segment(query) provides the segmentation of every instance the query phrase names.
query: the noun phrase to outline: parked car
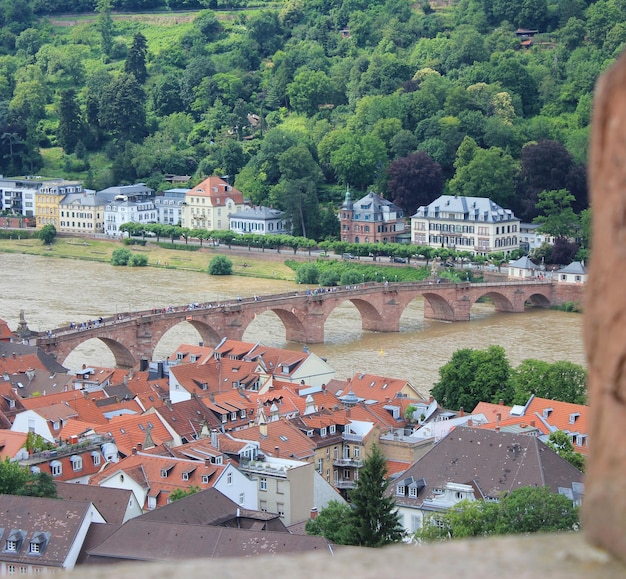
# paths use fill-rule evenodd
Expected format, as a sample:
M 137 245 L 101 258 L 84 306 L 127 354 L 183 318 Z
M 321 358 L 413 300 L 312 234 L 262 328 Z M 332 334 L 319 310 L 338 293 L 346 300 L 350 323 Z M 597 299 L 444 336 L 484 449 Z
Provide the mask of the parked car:
M 347 260 L 352 260 L 357 259 L 356 256 L 350 253 L 343 253 L 342 255 L 342 259 Z
M 396 263 L 406 263 L 406 259 L 401 257 L 393 257 L 393 262 Z

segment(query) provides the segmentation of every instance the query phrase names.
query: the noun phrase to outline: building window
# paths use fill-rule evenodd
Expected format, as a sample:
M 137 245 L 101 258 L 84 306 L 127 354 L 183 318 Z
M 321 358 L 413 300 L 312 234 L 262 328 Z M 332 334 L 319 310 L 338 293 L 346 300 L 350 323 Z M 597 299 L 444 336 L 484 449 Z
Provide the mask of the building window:
M 189 479 L 189 473 L 187 472 L 183 472 L 182 475 L 182 480 L 184 481 L 188 481 Z
M 336 425 L 330 425 L 329 429 L 329 433 L 331 434 L 335 434 L 336 430 Z
M 62 473 L 62 464 L 58 461 L 54 461 L 50 463 L 50 464 L 52 476 L 60 476 Z
M 227 483 L 228 485 L 232 485 L 232 474 L 230 471 L 227 475 Z
M 237 414 L 236 412 L 232 412 L 230 416 L 231 420 L 232 421 L 236 421 L 237 419 Z
M 12 540 L 10 539 L 6 541 L 6 549 L 4 549 L 8 552 L 16 552 L 18 543 L 16 540 Z
M 284 518 L 285 514 L 284 509 L 284 503 L 277 503 L 277 509 L 278 513 L 281 518 Z
M 320 431 L 320 435 L 322 436 L 326 436 L 327 432 L 327 431 L 326 427 L 322 427 Z
M 266 491 L 267 489 L 267 478 L 261 476 L 259 486 L 260 490 Z
M 417 497 L 417 488 L 415 487 L 409 487 L 409 496 L 414 498 Z
M 71 459 L 72 467 L 73 471 L 78 471 L 82 470 L 82 458 L 78 456 L 73 456 Z
M 202 483 L 204 484 L 208 484 L 209 480 L 209 475 L 204 474 L 203 476 L 202 474 Z
M 321 459 L 318 459 L 317 471 L 321 474 L 323 471 L 323 459 L 319 458 Z
M 405 486 L 403 485 L 398 485 L 397 488 L 396 494 L 399 496 L 405 496 Z
M 95 452 L 92 455 L 93 465 L 95 466 L 99 466 L 101 461 L 101 458 L 99 453 Z

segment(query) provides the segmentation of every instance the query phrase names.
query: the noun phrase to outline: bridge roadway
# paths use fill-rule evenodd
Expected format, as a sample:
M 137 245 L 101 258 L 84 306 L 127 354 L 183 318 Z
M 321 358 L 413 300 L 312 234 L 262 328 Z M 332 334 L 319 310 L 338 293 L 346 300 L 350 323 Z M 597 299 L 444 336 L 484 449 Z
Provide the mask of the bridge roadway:
M 424 318 L 452 322 L 469 321 L 471 307 L 481 296 L 492 298 L 497 312 L 523 312 L 526 304 L 545 307 L 562 303 L 558 290 L 559 285 L 549 281 L 516 281 L 496 283 L 442 283 L 422 282 L 368 283 L 342 287 L 233 299 L 218 303 L 208 303 L 123 313 L 113 317 L 100 318 L 89 323 L 62 327 L 34 334 L 33 341 L 45 351 L 55 356 L 60 363 L 80 344 L 95 337 L 108 346 L 115 358 L 117 367 L 132 367 L 142 358 L 151 359 L 156 346 L 167 331 L 181 322 L 188 322 L 197 330 L 205 344 L 216 344 L 224 337 L 241 340 L 248 325 L 259 315 L 267 311 L 273 311 L 284 324 L 287 341 L 313 344 L 324 342 L 324 325 L 333 310 L 345 301 L 350 301 L 361 314 L 363 330 L 386 332 L 399 332 L 401 314 L 410 302 L 418 296 L 424 296 Z

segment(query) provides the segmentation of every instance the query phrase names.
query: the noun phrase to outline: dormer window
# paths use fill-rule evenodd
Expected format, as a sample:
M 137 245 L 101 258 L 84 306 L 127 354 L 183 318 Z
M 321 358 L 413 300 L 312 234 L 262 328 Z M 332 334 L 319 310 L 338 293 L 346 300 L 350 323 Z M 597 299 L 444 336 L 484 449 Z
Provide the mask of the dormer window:
M 580 413 L 571 413 L 569 417 L 569 424 L 573 424 L 576 422 L 580 415 Z
M 10 532 L 6 540 L 5 545 L 4 552 L 13 553 L 19 552 L 22 546 L 24 540 L 26 536 L 26 531 L 21 530 L 17 529 L 10 530 Z
M 178 352 L 177 355 L 177 360 L 183 360 L 184 358 L 184 354 L 182 352 Z
M 209 475 L 205 474 L 203 474 L 201 479 L 203 484 L 208 484 L 209 482 Z
M 29 544 L 28 555 L 40 555 L 44 552 L 49 539 L 50 535 L 49 533 L 40 532 L 36 532 L 30 540 Z
M 327 432 L 327 431 L 326 427 L 322 427 L 320 430 L 320 435 L 322 436 L 326 436 Z
M 161 469 L 161 478 L 167 478 L 168 474 L 168 473 L 167 469 Z
M 78 471 L 82 470 L 82 457 L 77 455 L 72 455 L 70 459 L 72 465 L 73 471 Z
M 236 421 L 237 419 L 237 414 L 236 412 L 232 412 L 230 415 L 231 422 L 232 421 Z
M 398 485 L 396 494 L 399 496 L 405 496 L 405 486 L 403 485 Z
M 53 477 L 60 476 L 61 476 L 62 472 L 62 464 L 59 460 L 54 460 L 50 462 L 51 473 Z
M 545 408 L 543 411 L 543 418 L 547 419 L 551 414 L 553 412 L 553 408 L 549 407 L 551 408 Z
M 228 419 L 228 415 L 226 414 L 222 414 L 221 417 L 221 421 L 222 423 L 226 423 Z
M 329 429 L 329 433 L 331 434 L 335 434 L 336 430 L 336 425 L 330 425 Z
M 60 421 L 53 421 L 53 423 L 52 425 L 54 430 L 59 430 L 61 426 L 61 425 Z

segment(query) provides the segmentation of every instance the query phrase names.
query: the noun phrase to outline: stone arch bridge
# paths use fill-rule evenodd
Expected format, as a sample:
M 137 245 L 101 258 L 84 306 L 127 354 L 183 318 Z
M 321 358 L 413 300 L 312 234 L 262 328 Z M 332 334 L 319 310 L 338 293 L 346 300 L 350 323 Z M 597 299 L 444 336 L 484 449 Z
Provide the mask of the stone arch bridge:
M 423 282 L 369 283 L 337 288 L 295 292 L 232 300 L 224 302 L 126 313 L 115 317 L 102 318 L 86 326 L 62 327 L 35 334 L 34 342 L 61 362 L 81 343 L 94 338 L 101 340 L 111 351 L 119 367 L 132 367 L 142 358 L 152 359 L 152 354 L 165 333 L 180 322 L 188 322 L 196 329 L 205 343 L 216 344 L 224 337 L 241 340 L 248 325 L 259 315 L 267 311 L 275 313 L 283 323 L 288 341 L 313 344 L 323 342 L 325 322 L 336 307 L 346 301 L 353 303 L 361 315 L 363 330 L 383 332 L 399 332 L 400 318 L 408 304 L 418 296 L 424 296 L 424 318 L 452 322 L 469 321 L 471 307 L 479 299 L 486 296 L 492 299 L 497 312 L 523 312 L 526 304 L 542 307 L 547 307 L 561 303 L 557 284 L 542 281 L 496 283 L 435 283 Z

